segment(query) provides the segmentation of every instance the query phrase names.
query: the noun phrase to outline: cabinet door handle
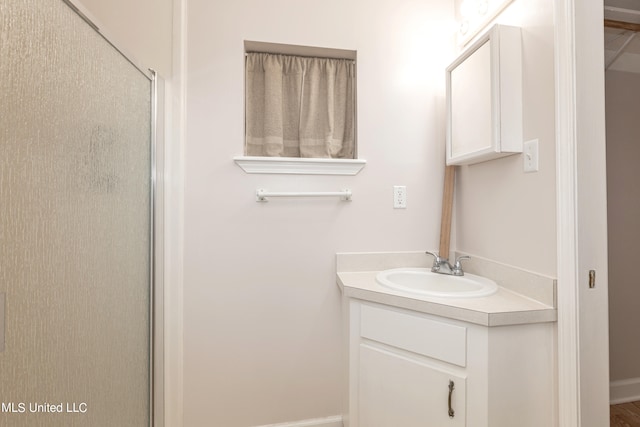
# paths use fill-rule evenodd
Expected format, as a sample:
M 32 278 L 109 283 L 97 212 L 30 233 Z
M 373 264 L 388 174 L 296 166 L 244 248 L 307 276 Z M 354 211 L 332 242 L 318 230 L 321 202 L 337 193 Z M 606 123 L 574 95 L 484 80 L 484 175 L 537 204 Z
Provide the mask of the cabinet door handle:
M 449 387 L 448 402 L 448 414 L 450 418 L 454 418 L 455 414 L 455 412 L 453 408 L 452 407 L 452 395 L 455 388 L 455 383 L 451 380 L 450 379 L 448 389 Z

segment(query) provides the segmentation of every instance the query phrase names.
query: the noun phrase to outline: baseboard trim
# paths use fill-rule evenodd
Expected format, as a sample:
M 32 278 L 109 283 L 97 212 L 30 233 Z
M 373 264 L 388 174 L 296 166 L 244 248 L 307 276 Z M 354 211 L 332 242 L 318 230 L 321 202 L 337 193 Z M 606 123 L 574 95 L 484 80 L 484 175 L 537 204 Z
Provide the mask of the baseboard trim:
M 610 403 L 613 404 L 628 403 L 626 402 L 640 401 L 640 378 L 633 378 L 631 379 L 612 381 L 610 384 Z
M 258 427 L 343 427 L 343 422 L 341 416 L 333 416 L 330 417 L 311 419 L 294 422 L 290 422 L 257 426 Z

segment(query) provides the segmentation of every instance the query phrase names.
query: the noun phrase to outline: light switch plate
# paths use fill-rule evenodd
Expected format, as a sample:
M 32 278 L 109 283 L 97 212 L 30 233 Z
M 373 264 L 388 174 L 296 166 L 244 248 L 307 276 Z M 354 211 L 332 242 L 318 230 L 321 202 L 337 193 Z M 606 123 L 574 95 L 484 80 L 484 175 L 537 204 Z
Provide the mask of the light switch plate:
M 524 171 L 525 173 L 536 172 L 539 170 L 539 159 L 538 140 L 537 139 L 528 141 L 523 144 L 523 153 Z

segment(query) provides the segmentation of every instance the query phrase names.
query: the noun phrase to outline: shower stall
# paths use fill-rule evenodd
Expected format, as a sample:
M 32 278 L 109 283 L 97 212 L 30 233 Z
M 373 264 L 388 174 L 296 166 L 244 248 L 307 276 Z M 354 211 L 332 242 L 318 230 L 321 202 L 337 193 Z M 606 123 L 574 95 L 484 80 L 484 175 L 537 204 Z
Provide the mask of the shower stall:
M 155 74 L 125 57 L 73 4 L 65 0 L 0 0 L 0 425 L 16 427 L 125 426 L 130 427 L 160 425 L 162 377 L 161 337 L 161 262 L 161 225 L 159 180 L 161 144 L 156 143 L 161 126 L 162 84 Z

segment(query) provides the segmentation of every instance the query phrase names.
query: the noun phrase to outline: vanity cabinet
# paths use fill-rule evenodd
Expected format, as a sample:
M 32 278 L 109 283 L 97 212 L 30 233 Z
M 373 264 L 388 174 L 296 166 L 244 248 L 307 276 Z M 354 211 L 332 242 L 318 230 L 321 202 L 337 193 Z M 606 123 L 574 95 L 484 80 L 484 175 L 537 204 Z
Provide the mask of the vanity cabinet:
M 429 425 L 438 426 L 451 426 L 460 427 L 465 426 L 465 376 L 456 374 L 445 368 L 431 365 L 424 360 L 366 345 L 360 345 L 358 392 L 359 396 L 359 426 L 404 426 L 408 427 Z M 452 416 L 448 412 L 448 396 L 450 383 L 452 388 L 451 398 Z
M 349 314 L 349 383 L 348 402 L 349 414 L 345 418 L 345 426 L 354 427 L 440 427 L 444 426 L 461 427 L 526 427 L 555 426 L 553 366 L 553 329 L 551 323 L 544 323 L 489 327 L 350 298 L 347 303 Z

